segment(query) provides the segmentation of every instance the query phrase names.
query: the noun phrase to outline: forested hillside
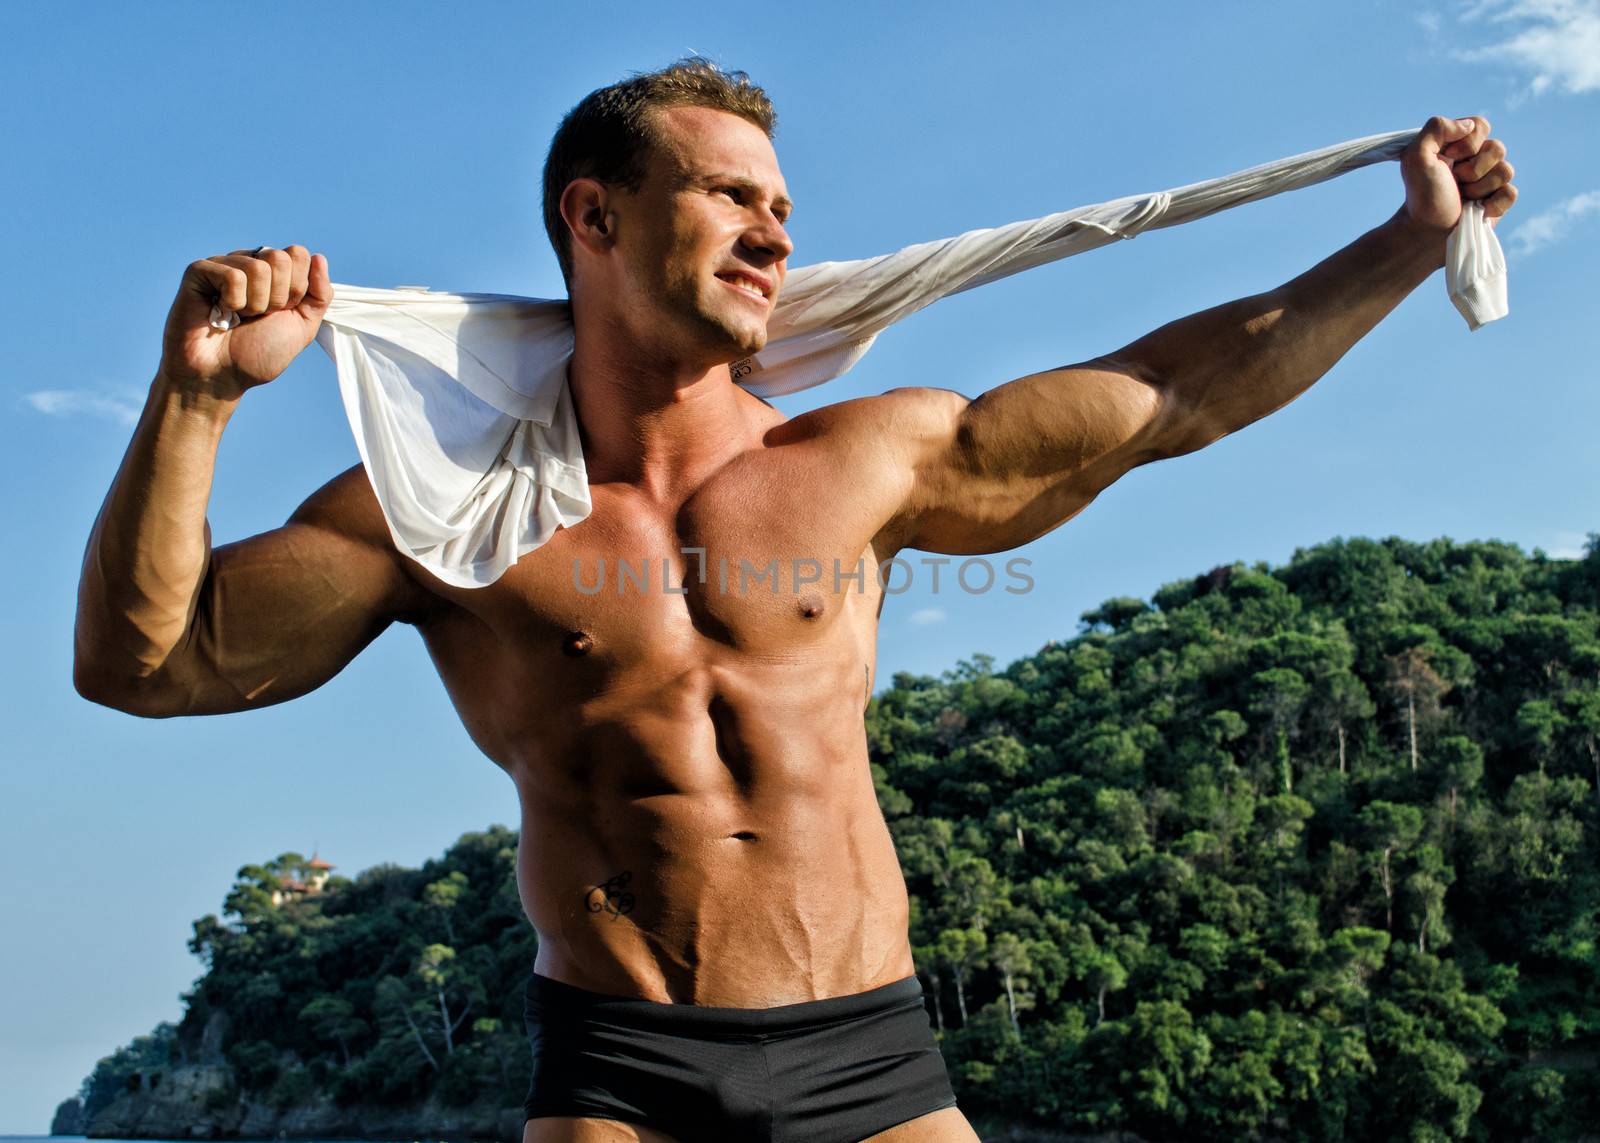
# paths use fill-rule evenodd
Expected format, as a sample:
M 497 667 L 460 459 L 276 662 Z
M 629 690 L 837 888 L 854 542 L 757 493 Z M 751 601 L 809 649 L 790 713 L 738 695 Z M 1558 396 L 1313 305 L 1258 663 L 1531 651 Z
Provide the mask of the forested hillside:
M 1087 630 L 997 674 L 978 661 L 940 682 L 897 677 L 870 720 L 882 794 L 918 906 L 912 933 L 922 965 L 942 993 L 947 1052 L 971 1102 L 1083 1127 L 1127 1126 L 1151 1138 L 1238 1139 L 1269 1131 L 1293 1139 L 1567 1138 L 1600 1122 L 1597 1076 L 1596 831 L 1600 794 L 1600 647 L 1596 634 L 1600 547 L 1582 561 L 1531 560 L 1509 545 L 1353 541 L 1323 544 L 1278 569 L 1234 567 L 1161 589 L 1151 603 L 1118 598 L 1085 616 Z
M 1037 653 L 1002 670 L 980 655 L 938 678 L 898 675 L 867 712 L 875 779 L 912 891 L 912 939 L 963 1105 L 970 1113 L 1086 1131 L 1130 1130 L 1149 1140 L 1576 1139 L 1600 1122 L 1600 996 L 1596 942 L 1600 911 L 1600 536 L 1582 560 L 1552 560 L 1497 543 L 1336 541 L 1300 552 L 1283 568 L 1234 566 L 1164 587 L 1151 601 L 1111 599 Z M 298 855 L 243 870 L 221 916 L 197 921 L 193 947 L 206 964 L 180 1024 L 102 1061 L 82 1093 L 91 1115 L 162 1067 L 213 1059 L 231 1079 L 209 1102 L 459 1103 L 519 1104 L 527 1073 L 519 994 L 535 950 L 512 883 L 515 834 L 497 829 L 468 836 L 421 872 L 385 867 L 273 904 L 282 877 L 304 874 Z

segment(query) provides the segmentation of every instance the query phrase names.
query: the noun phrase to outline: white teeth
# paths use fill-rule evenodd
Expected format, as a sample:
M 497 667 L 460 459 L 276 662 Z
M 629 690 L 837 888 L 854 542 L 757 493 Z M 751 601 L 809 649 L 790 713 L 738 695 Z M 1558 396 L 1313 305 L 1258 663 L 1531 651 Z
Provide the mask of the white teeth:
M 765 298 L 765 293 L 761 288 L 745 280 L 724 278 L 723 280 L 734 286 L 752 294 L 758 297 Z

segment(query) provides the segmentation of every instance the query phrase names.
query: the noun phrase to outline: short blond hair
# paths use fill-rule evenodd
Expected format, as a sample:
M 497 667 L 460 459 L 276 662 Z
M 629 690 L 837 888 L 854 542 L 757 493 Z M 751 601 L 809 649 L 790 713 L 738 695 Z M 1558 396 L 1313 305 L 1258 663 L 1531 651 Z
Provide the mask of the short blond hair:
M 776 131 L 776 113 L 766 93 L 742 71 L 725 71 L 706 57 L 690 56 L 656 72 L 642 73 L 590 93 L 564 117 L 552 140 L 543 171 L 544 223 L 569 290 L 573 269 L 571 236 L 560 211 L 561 197 L 572 180 L 586 177 L 634 191 L 642 184 L 650 149 L 656 142 L 651 112 L 672 106 L 698 106 L 729 112 L 759 126 L 770 140 Z

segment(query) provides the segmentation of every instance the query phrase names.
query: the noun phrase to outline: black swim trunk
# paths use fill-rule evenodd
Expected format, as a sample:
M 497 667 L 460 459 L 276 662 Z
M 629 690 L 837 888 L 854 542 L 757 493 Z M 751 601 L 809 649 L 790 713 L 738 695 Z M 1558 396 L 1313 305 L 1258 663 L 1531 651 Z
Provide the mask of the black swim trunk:
M 553 1116 L 606 1118 L 654 1128 L 684 1143 L 850 1143 L 956 1103 L 915 975 L 860 994 L 760 1009 L 673 1004 L 598 994 L 534 974 L 525 990 L 525 1023 L 533 1053 L 533 1074 L 524 1119 Z

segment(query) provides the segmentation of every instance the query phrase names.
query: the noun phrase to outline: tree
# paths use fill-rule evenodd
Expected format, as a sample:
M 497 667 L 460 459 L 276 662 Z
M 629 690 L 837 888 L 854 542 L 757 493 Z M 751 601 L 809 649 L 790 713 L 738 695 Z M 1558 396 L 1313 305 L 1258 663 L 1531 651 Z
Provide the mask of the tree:
M 1293 777 L 1289 742 L 1291 732 L 1310 693 L 1310 687 L 1299 672 L 1285 668 L 1273 668 L 1255 673 L 1251 681 L 1252 696 L 1250 709 L 1266 719 L 1265 733 L 1273 743 L 1282 778 L 1281 793 L 1292 793 Z
M 442 917 L 448 946 L 453 946 L 457 943 L 451 917 L 468 887 L 468 878 L 460 870 L 454 870 L 446 877 L 428 884 L 423 893 L 423 900 L 426 905 Z
M 966 999 L 966 988 L 971 972 L 981 964 L 988 945 L 987 934 L 980 928 L 953 928 L 941 931 L 935 943 L 936 955 L 949 970 L 956 985 L 959 1012 L 964 1027 L 968 1021 L 968 1011 Z
M 415 967 L 415 974 L 430 991 L 438 1006 L 438 1026 L 443 1039 L 447 1056 L 454 1053 L 454 1033 L 471 1009 L 471 996 L 462 996 L 459 1012 L 452 1013 L 454 987 L 458 974 L 452 971 L 456 954 L 453 948 L 440 944 L 432 944 L 425 948 Z
M 1404 704 L 1409 746 L 1410 769 L 1414 772 L 1418 769 L 1419 748 L 1418 741 L 1419 722 L 1431 720 L 1439 715 L 1441 698 L 1452 686 L 1429 665 L 1436 653 L 1436 648 L 1421 644 L 1415 644 L 1387 657 L 1389 686 Z
M 1460 792 L 1474 790 L 1482 778 L 1484 767 L 1482 747 L 1466 736 L 1455 735 L 1440 739 L 1434 751 L 1438 759 L 1437 767 L 1442 785 L 1449 792 L 1449 814 L 1452 822 L 1456 816 Z
M 428 1044 L 418 1020 L 419 1013 L 425 1020 L 432 1007 L 426 999 L 419 1001 L 401 979 L 391 975 L 383 978 L 377 985 L 376 998 L 378 1010 L 391 1020 L 396 1016 L 402 1021 L 412 1043 L 429 1066 L 436 1073 L 440 1071 L 440 1064 Z
M 345 998 L 329 995 L 320 995 L 299 1009 L 298 1018 L 312 1027 L 314 1033 L 319 1039 L 336 1041 L 339 1045 L 345 1068 L 351 1066 L 350 1039 L 364 1034 L 368 1029 L 367 1023 L 354 1015 L 354 1006 Z
M 1544 772 L 1555 745 L 1555 738 L 1564 721 L 1557 712 L 1554 704 L 1544 700 L 1531 700 L 1521 704 L 1516 713 L 1516 725 L 1521 734 L 1521 744 L 1537 759 L 1539 772 Z
M 1600 807 L 1600 688 L 1592 687 L 1570 689 L 1562 698 L 1562 706 L 1566 716 L 1568 726 L 1574 734 L 1592 768 L 1597 806 Z
M 503 1022 L 499 1019 L 491 1017 L 479 1017 L 473 1021 L 472 1028 L 475 1037 L 487 1043 L 491 1054 L 497 1065 L 500 1080 L 503 1088 L 510 1088 L 512 1084 L 509 1059 L 502 1045 L 503 1038 L 502 1033 Z
M 1371 719 L 1376 712 L 1376 708 L 1364 683 L 1356 676 L 1344 670 L 1329 677 L 1321 701 L 1322 709 L 1335 730 L 1339 774 L 1347 774 L 1347 744 L 1350 727 L 1356 723 Z
M 1186 1009 L 1171 1001 L 1140 1002 L 1126 1020 L 1117 1023 L 1114 1057 L 1117 1073 L 1128 1094 L 1128 1126 L 1148 1137 L 1163 1138 L 1181 1135 L 1190 1118 L 1191 1090 L 1211 1065 L 1213 1051 L 1211 1041 Z
M 1395 894 L 1393 870 L 1393 859 L 1396 852 L 1406 850 L 1415 843 L 1422 830 L 1422 815 L 1417 808 L 1384 801 L 1373 801 L 1361 811 L 1359 818 L 1369 849 L 1373 851 L 1386 906 L 1386 932 L 1393 933 L 1393 909 Z
M 1032 1007 L 1032 997 L 1024 993 L 1019 1000 L 1018 991 L 1025 983 L 1029 973 L 1033 972 L 1033 960 L 1027 945 L 1013 933 L 1003 932 L 996 936 L 989 958 L 992 965 L 1001 973 L 1006 996 L 1008 1012 L 1014 1037 L 1020 1042 L 1022 1037 L 1018 1015 L 1019 1007 Z
M 1353 926 L 1336 931 L 1327 943 L 1325 955 L 1333 984 L 1333 990 L 1343 1004 L 1357 1003 L 1364 1011 L 1369 997 L 1369 982 L 1385 965 L 1392 938 L 1388 933 L 1360 926 Z
M 1413 869 L 1407 877 L 1405 886 L 1410 904 L 1409 916 L 1416 930 L 1418 952 L 1427 952 L 1430 932 L 1437 946 L 1445 944 L 1450 936 L 1445 920 L 1444 899 L 1448 887 L 1455 879 L 1455 872 L 1446 864 L 1440 849 L 1431 845 L 1423 845 L 1416 851 Z
M 1128 982 L 1128 972 L 1122 963 L 1111 953 L 1099 949 L 1089 960 L 1085 966 L 1084 979 L 1095 996 L 1097 1011 L 1095 1026 L 1099 1027 L 1106 1019 L 1105 1003 L 1108 993 L 1122 990 Z

